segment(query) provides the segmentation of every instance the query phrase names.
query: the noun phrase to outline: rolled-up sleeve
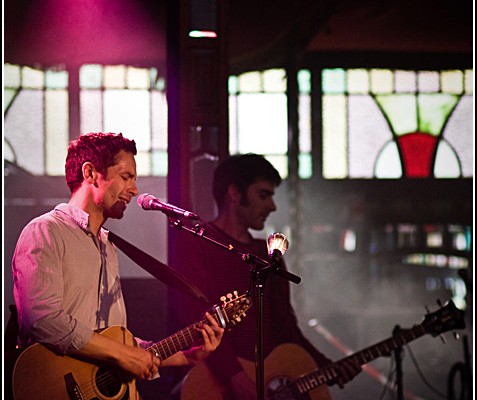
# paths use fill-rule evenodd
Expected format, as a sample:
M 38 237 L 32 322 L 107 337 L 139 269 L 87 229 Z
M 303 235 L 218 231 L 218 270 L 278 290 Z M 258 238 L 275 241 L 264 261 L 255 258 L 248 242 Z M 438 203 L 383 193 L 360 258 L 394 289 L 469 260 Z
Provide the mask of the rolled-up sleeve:
M 69 314 L 64 311 L 64 284 L 62 264 L 64 260 L 65 244 L 61 236 L 59 229 L 55 229 L 55 225 L 38 222 L 32 222 L 24 229 L 19 238 L 13 259 L 14 296 L 18 311 L 20 327 L 20 337 L 27 342 L 37 342 L 51 345 L 58 351 L 64 354 L 68 354 L 84 347 L 93 334 L 93 330 Z

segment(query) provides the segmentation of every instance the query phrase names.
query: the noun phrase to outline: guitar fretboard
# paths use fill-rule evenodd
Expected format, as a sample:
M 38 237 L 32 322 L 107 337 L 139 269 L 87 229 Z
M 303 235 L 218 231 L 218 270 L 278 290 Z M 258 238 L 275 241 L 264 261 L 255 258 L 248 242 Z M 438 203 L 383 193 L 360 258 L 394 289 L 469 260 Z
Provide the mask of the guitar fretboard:
M 190 346 L 200 338 L 200 334 L 198 332 L 198 328 L 203 324 L 207 323 L 206 319 L 203 319 L 160 341 L 145 349 L 162 360 L 164 360 L 178 352 L 187 348 Z
M 319 370 L 314 371 L 306 375 L 295 380 L 294 384 L 302 395 L 303 394 L 323 384 L 326 384 L 338 377 L 338 373 L 339 363 L 346 360 L 353 360 L 361 365 L 366 364 L 380 357 L 390 355 L 390 353 L 402 346 L 424 335 L 427 332 L 421 324 L 410 329 L 402 330 L 389 338 L 342 359 Z

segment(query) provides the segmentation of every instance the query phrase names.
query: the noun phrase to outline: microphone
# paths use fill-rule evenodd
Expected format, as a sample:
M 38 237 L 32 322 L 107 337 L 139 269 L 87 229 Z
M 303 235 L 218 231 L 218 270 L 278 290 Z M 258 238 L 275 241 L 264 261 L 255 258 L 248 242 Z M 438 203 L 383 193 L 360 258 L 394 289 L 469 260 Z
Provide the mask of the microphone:
M 145 210 L 157 210 L 162 212 L 170 217 L 175 217 L 179 216 L 187 218 L 193 220 L 198 220 L 200 219 L 198 215 L 189 211 L 187 211 L 170 204 L 161 202 L 161 201 L 152 195 L 147 193 L 144 193 L 139 196 L 137 200 L 137 204 Z
M 296 284 L 301 283 L 301 278 L 287 271 L 283 257 L 289 246 L 289 242 L 287 238 L 283 233 L 275 232 L 268 236 L 267 241 L 268 255 L 269 259 L 269 263 L 275 273 L 283 277 Z

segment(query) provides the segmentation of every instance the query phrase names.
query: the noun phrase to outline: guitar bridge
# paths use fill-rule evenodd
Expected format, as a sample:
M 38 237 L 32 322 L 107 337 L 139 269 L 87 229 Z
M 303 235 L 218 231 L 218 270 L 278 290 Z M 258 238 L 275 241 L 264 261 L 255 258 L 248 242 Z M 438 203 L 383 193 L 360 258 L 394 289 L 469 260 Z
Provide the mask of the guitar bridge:
M 72 373 L 67 373 L 64 377 L 68 394 L 70 400 L 84 400 L 83 395 L 82 395 L 78 385 L 75 380 Z

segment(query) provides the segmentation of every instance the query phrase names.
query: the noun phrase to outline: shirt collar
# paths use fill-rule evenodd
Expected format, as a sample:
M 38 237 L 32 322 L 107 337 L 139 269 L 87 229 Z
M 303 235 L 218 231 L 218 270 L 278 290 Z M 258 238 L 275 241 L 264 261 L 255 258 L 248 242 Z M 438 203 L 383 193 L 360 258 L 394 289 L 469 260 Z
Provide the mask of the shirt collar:
M 70 205 L 66 203 L 61 203 L 55 207 L 55 210 L 64 214 L 74 221 L 77 225 L 87 232 L 91 233 L 89 222 L 89 214 L 83 210 L 77 207 Z M 101 227 L 100 230 L 100 236 L 102 239 L 107 236 L 109 232 L 105 229 Z

